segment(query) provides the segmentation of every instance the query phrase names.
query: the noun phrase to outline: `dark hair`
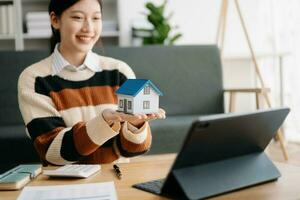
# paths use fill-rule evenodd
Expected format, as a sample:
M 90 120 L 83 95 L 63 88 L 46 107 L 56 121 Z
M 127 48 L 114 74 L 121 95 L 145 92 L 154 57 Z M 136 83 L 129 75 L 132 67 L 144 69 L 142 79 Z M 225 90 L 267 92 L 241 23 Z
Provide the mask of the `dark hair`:
M 61 17 L 62 13 L 67 9 L 72 6 L 80 0 L 50 0 L 49 6 L 48 8 L 49 16 L 51 12 L 54 12 L 57 17 Z M 60 42 L 61 41 L 60 34 L 59 30 L 54 29 L 54 28 L 55 27 L 51 26 L 52 31 L 52 35 L 50 40 L 51 52 L 53 52 L 56 44 Z M 101 13 L 102 11 L 102 0 L 98 0 L 99 3 L 101 8 Z

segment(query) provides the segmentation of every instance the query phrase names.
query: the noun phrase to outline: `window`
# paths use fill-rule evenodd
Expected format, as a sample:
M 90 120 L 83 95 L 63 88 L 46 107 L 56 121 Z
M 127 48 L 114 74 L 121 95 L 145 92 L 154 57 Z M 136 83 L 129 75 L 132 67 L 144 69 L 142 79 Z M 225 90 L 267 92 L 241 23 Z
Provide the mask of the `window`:
M 143 101 L 143 109 L 150 109 L 150 101 Z
M 119 107 L 122 108 L 123 108 L 123 100 L 119 100 Z
M 131 110 L 132 108 L 132 102 L 130 101 L 128 101 L 128 109 Z
M 149 85 L 145 87 L 144 90 L 144 94 L 150 94 L 150 86 Z

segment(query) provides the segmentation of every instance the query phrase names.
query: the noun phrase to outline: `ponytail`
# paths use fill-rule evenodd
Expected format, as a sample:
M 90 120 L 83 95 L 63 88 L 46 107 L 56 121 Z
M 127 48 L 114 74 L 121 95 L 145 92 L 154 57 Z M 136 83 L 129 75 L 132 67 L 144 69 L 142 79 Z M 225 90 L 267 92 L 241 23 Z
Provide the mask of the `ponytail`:
M 50 39 L 50 47 L 51 53 L 54 52 L 55 47 L 57 43 L 59 43 L 61 40 L 60 36 L 60 32 L 59 31 L 55 29 L 51 26 L 52 31 L 52 35 Z

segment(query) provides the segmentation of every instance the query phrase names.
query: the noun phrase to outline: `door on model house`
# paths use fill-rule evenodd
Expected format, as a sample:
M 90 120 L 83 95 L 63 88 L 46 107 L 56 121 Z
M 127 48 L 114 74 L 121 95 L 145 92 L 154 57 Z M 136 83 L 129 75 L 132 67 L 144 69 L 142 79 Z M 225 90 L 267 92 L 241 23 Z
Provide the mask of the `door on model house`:
M 127 99 L 124 99 L 124 113 L 127 113 Z

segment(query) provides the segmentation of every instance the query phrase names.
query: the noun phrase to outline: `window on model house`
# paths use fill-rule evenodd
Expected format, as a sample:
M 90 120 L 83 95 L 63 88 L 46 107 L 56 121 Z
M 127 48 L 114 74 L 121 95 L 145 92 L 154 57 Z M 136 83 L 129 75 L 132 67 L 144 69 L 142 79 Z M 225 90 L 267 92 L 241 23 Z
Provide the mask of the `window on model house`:
M 119 100 L 119 107 L 122 108 L 123 108 L 123 100 Z
M 131 110 L 132 108 L 132 102 L 130 101 L 127 102 L 128 104 L 127 108 Z
M 143 109 L 150 109 L 150 101 L 143 101 Z
M 144 90 L 144 94 L 150 94 L 150 86 L 149 85 L 145 87 Z

